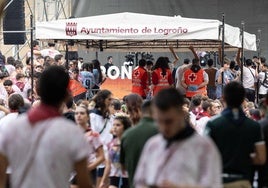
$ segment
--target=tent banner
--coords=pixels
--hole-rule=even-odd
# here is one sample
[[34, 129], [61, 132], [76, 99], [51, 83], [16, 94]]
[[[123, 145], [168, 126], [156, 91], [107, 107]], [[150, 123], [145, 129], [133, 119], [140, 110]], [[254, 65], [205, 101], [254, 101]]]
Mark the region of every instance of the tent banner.
[[[59, 20], [47, 22], [36, 22], [36, 39], [57, 39], [100, 40], [168, 40], [213, 40], [218, 41], [220, 40], [219, 27], [221, 22], [217, 20], [207, 19], [202, 19], [184, 18], [180, 16], [176, 16], [172, 17], [132, 13], [119, 13], [113, 14], [78, 18]], [[229, 45], [236, 47], [241, 47], [240, 33], [239, 28], [233, 27], [226, 24], [225, 40]], [[248, 33], [244, 36], [245, 44], [245, 49], [252, 50], [256, 50], [256, 36]]]

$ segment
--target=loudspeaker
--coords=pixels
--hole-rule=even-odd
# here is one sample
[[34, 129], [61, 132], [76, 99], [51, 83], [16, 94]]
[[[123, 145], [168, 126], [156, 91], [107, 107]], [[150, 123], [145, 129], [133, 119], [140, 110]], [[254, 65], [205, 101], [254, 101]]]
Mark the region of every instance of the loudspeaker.
[[23, 33], [5, 33], [5, 31], [25, 31], [25, 16], [24, 4], [24, 0], [6, 0], [6, 5], [9, 5], [5, 11], [5, 14], [3, 20], [4, 41], [4, 44], [9, 44], [13, 45], [18, 44], [24, 44], [26, 39], [26, 37], [25, 32]]

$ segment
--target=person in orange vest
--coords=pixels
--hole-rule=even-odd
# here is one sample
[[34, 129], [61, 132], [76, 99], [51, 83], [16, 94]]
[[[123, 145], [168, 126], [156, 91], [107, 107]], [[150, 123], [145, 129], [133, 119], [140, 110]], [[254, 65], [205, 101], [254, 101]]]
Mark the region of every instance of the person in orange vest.
[[81, 99], [85, 99], [86, 98], [86, 94], [87, 90], [80, 81], [77, 80], [77, 76], [79, 75], [79, 70], [77, 69], [72, 69], [74, 70], [70, 70], [70, 78], [68, 88], [71, 93], [72, 96], [75, 103], [79, 100]]
[[153, 92], [153, 96], [154, 96], [161, 90], [165, 88], [171, 87], [173, 84], [173, 80], [171, 71], [168, 64], [169, 61], [167, 57], [159, 57], [156, 62], [152, 75]]
[[146, 68], [145, 70], [146, 60], [142, 59], [140, 61], [139, 59], [138, 67], [135, 68], [132, 72], [132, 93], [135, 93], [139, 95], [144, 99], [145, 99], [148, 91], [148, 74]]
[[209, 80], [208, 77], [207, 73], [203, 70], [199, 64], [199, 59], [195, 58], [192, 61], [192, 66], [184, 72], [181, 83], [182, 85], [186, 90], [186, 97], [188, 98], [192, 98], [194, 95], [199, 94], [206, 96], [207, 94], [206, 85], [207, 85]]

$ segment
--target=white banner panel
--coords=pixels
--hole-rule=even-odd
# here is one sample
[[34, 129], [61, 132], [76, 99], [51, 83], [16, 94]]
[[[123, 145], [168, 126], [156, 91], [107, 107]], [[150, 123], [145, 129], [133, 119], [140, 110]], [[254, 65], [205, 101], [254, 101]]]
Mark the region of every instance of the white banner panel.
[[[219, 27], [220, 23], [218, 20], [185, 18], [178, 16], [173, 17], [131, 13], [120, 13], [116, 14], [112, 14], [96, 16], [46, 22], [38, 22], [36, 25], [36, 39], [77, 39], [84, 40], [82, 39], [103, 40], [134, 40], [138, 41], [147, 40], [156, 40], [160, 39], [169, 40], [214, 40], [219, 41]], [[240, 47], [241, 45], [239, 28], [236, 28], [226, 24], [225, 33], [225, 42], [235, 47]], [[245, 42], [244, 49], [251, 50], [256, 50], [256, 36], [246, 33], [244, 38]]]

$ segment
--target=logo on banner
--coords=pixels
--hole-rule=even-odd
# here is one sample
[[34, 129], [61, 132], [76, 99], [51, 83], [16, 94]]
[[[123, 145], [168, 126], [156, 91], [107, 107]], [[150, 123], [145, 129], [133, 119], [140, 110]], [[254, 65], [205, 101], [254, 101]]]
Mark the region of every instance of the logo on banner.
[[67, 37], [68, 36], [72, 36], [70, 37], [77, 35], [77, 23], [75, 22], [67, 22], [66, 24], [66, 28], [65, 29]]

